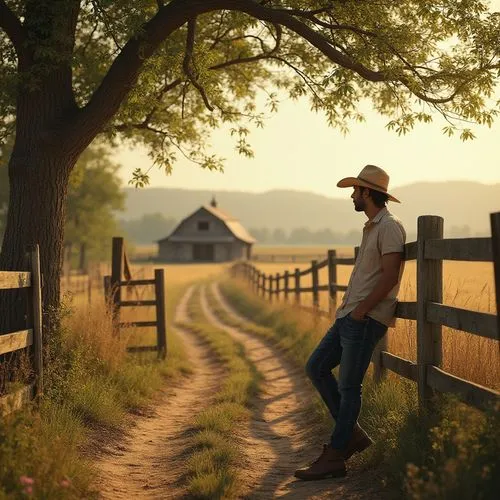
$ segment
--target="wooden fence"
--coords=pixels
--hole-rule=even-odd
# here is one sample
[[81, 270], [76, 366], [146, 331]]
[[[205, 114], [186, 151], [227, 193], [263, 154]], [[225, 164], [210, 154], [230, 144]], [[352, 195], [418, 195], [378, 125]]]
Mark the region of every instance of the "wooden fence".
[[27, 402], [42, 394], [43, 390], [42, 332], [41, 274], [40, 270], [39, 247], [35, 245], [27, 250], [27, 267], [29, 271], [22, 272], [0, 271], [0, 289], [28, 289], [27, 312], [26, 311], [27, 322], [26, 329], [5, 334], [0, 334], [0, 355], [6, 355], [22, 349], [31, 349], [31, 356], [33, 365], [34, 379], [31, 383], [6, 396], [0, 397], [0, 415], [5, 415], [19, 408]]
[[62, 294], [69, 292], [73, 294], [86, 296], [88, 304], [92, 304], [95, 292], [102, 290], [103, 276], [101, 273], [100, 265], [90, 266], [87, 271], [67, 273], [60, 281], [60, 289]]
[[[387, 369], [418, 383], [419, 406], [428, 407], [433, 391], [457, 393], [467, 403], [483, 410], [500, 401], [500, 393], [448, 373], [441, 369], [442, 353], [442, 325], [490, 339], [500, 340], [500, 213], [491, 214], [492, 238], [477, 238], [443, 239], [443, 218], [436, 216], [419, 216], [417, 240], [404, 246], [404, 259], [417, 261], [417, 302], [398, 302], [395, 317], [417, 321], [417, 363], [404, 359], [387, 351], [387, 336], [380, 341], [372, 358], [375, 379], [379, 381]], [[287, 270], [283, 274], [267, 275], [245, 261], [233, 265], [234, 272], [241, 274], [250, 282], [255, 291], [270, 301], [282, 295], [287, 302], [292, 294], [296, 305], [315, 314], [332, 318], [337, 305], [337, 292], [346, 290], [348, 286], [337, 283], [337, 265], [354, 265], [357, 254], [357, 247], [354, 258], [337, 258], [335, 250], [328, 250], [327, 259], [320, 262], [313, 260], [309, 268], [301, 272], [297, 267], [292, 274]], [[443, 304], [443, 277], [442, 260], [475, 261], [494, 262], [496, 294], [497, 315], [466, 310]], [[322, 290], [329, 292], [329, 311], [319, 310], [319, 294]], [[312, 293], [313, 307], [300, 306], [300, 296], [304, 293]], [[319, 285], [319, 270], [328, 266], [328, 283]], [[312, 287], [301, 287], [300, 278], [310, 273], [312, 278]]]
[[267, 254], [264, 253], [260, 254], [253, 254], [250, 260], [256, 262], [271, 262], [282, 263], [293, 262], [291, 263], [300, 262], [308, 262], [312, 260], [317, 260], [323, 258], [325, 254], [301, 254], [297, 253], [291, 254], [280, 253], [274, 254]]
[[[165, 299], [165, 278], [163, 269], [154, 269], [154, 279], [133, 279], [129, 262], [125, 251], [123, 238], [114, 237], [112, 248], [112, 263], [111, 276], [104, 276], [104, 291], [109, 303], [113, 310], [113, 321], [115, 330], [118, 334], [120, 328], [135, 327], [156, 327], [157, 345], [130, 346], [126, 349], [131, 352], [157, 351], [160, 358], [165, 359], [167, 351]], [[124, 307], [145, 307], [156, 307], [156, 320], [150, 321], [120, 322], [120, 309]], [[151, 300], [143, 300], [137, 293], [137, 286], [154, 286], [155, 298]], [[122, 287], [126, 287], [130, 291], [135, 290], [137, 300], [122, 300]]]

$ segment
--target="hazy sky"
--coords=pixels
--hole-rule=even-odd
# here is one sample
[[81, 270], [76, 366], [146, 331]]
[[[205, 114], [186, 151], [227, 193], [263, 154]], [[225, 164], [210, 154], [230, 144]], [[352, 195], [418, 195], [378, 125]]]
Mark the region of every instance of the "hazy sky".
[[[150, 172], [151, 187], [169, 187], [212, 190], [216, 193], [225, 190], [239, 190], [259, 192], [275, 189], [291, 189], [309, 191], [335, 197], [343, 197], [344, 193], [335, 186], [338, 179], [347, 176], [356, 176], [366, 163], [382, 166], [391, 176], [390, 188], [420, 181], [470, 180], [486, 183], [500, 183], [500, 120], [490, 129], [483, 127], [474, 128], [477, 139], [463, 143], [458, 137], [449, 138], [442, 134], [443, 119], [436, 115], [433, 124], [419, 125], [407, 135], [402, 137], [384, 128], [388, 120], [370, 111], [365, 113], [367, 120], [362, 124], [352, 124], [350, 133], [346, 136], [328, 126], [323, 115], [310, 111], [307, 99], [296, 102], [282, 97], [278, 113], [270, 116], [263, 129], [254, 129], [248, 138], [256, 156], [252, 159], [243, 158], [234, 150], [234, 141], [225, 130], [215, 131], [211, 141], [213, 151], [226, 159], [224, 173], [206, 171], [182, 159], [175, 165], [173, 174], [168, 176], [154, 167]], [[125, 183], [130, 179], [132, 170], [138, 166], [145, 170], [152, 164], [145, 151], [121, 149], [115, 160], [123, 165], [121, 173]]]

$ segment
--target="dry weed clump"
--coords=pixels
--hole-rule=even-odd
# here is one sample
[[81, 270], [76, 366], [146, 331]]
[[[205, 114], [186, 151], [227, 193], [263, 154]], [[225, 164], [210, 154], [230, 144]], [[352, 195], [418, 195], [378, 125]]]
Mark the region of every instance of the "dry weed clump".
[[113, 333], [112, 320], [111, 314], [103, 302], [95, 303], [91, 308], [83, 307], [76, 307], [71, 314], [66, 316], [63, 321], [63, 327], [67, 333], [65, 341], [70, 349], [85, 346], [89, 353], [93, 356], [106, 362], [111, 370], [115, 370], [124, 362], [126, 355], [126, 346], [128, 342], [129, 334], [121, 332], [119, 336]]

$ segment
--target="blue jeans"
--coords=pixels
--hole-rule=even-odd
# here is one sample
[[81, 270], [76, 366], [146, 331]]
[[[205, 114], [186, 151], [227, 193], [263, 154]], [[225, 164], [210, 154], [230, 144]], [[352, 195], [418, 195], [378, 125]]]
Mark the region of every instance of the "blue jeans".
[[[331, 439], [331, 444], [333, 448], [342, 450], [347, 446], [361, 409], [361, 396], [363, 379], [370, 362], [373, 351], [377, 343], [387, 332], [387, 326], [369, 317], [361, 321], [353, 320], [350, 315], [336, 320], [311, 355], [306, 365], [306, 373], [323, 399], [336, 423]], [[331, 370], [340, 364], [340, 371], [338, 384]]]

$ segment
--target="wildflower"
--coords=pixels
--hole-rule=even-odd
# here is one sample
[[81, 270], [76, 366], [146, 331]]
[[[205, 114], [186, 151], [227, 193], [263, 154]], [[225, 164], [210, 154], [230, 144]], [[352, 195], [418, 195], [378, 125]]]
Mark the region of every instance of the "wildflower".
[[64, 488], [68, 488], [71, 484], [71, 481], [68, 479], [64, 479], [60, 481], [60, 486]]
[[32, 486], [34, 483], [34, 479], [28, 476], [22, 475], [24, 476], [20, 476], [19, 480], [22, 485], [25, 486]]
[[33, 494], [33, 490], [32, 486], [26, 486], [23, 491], [26, 495], [31, 495]]

